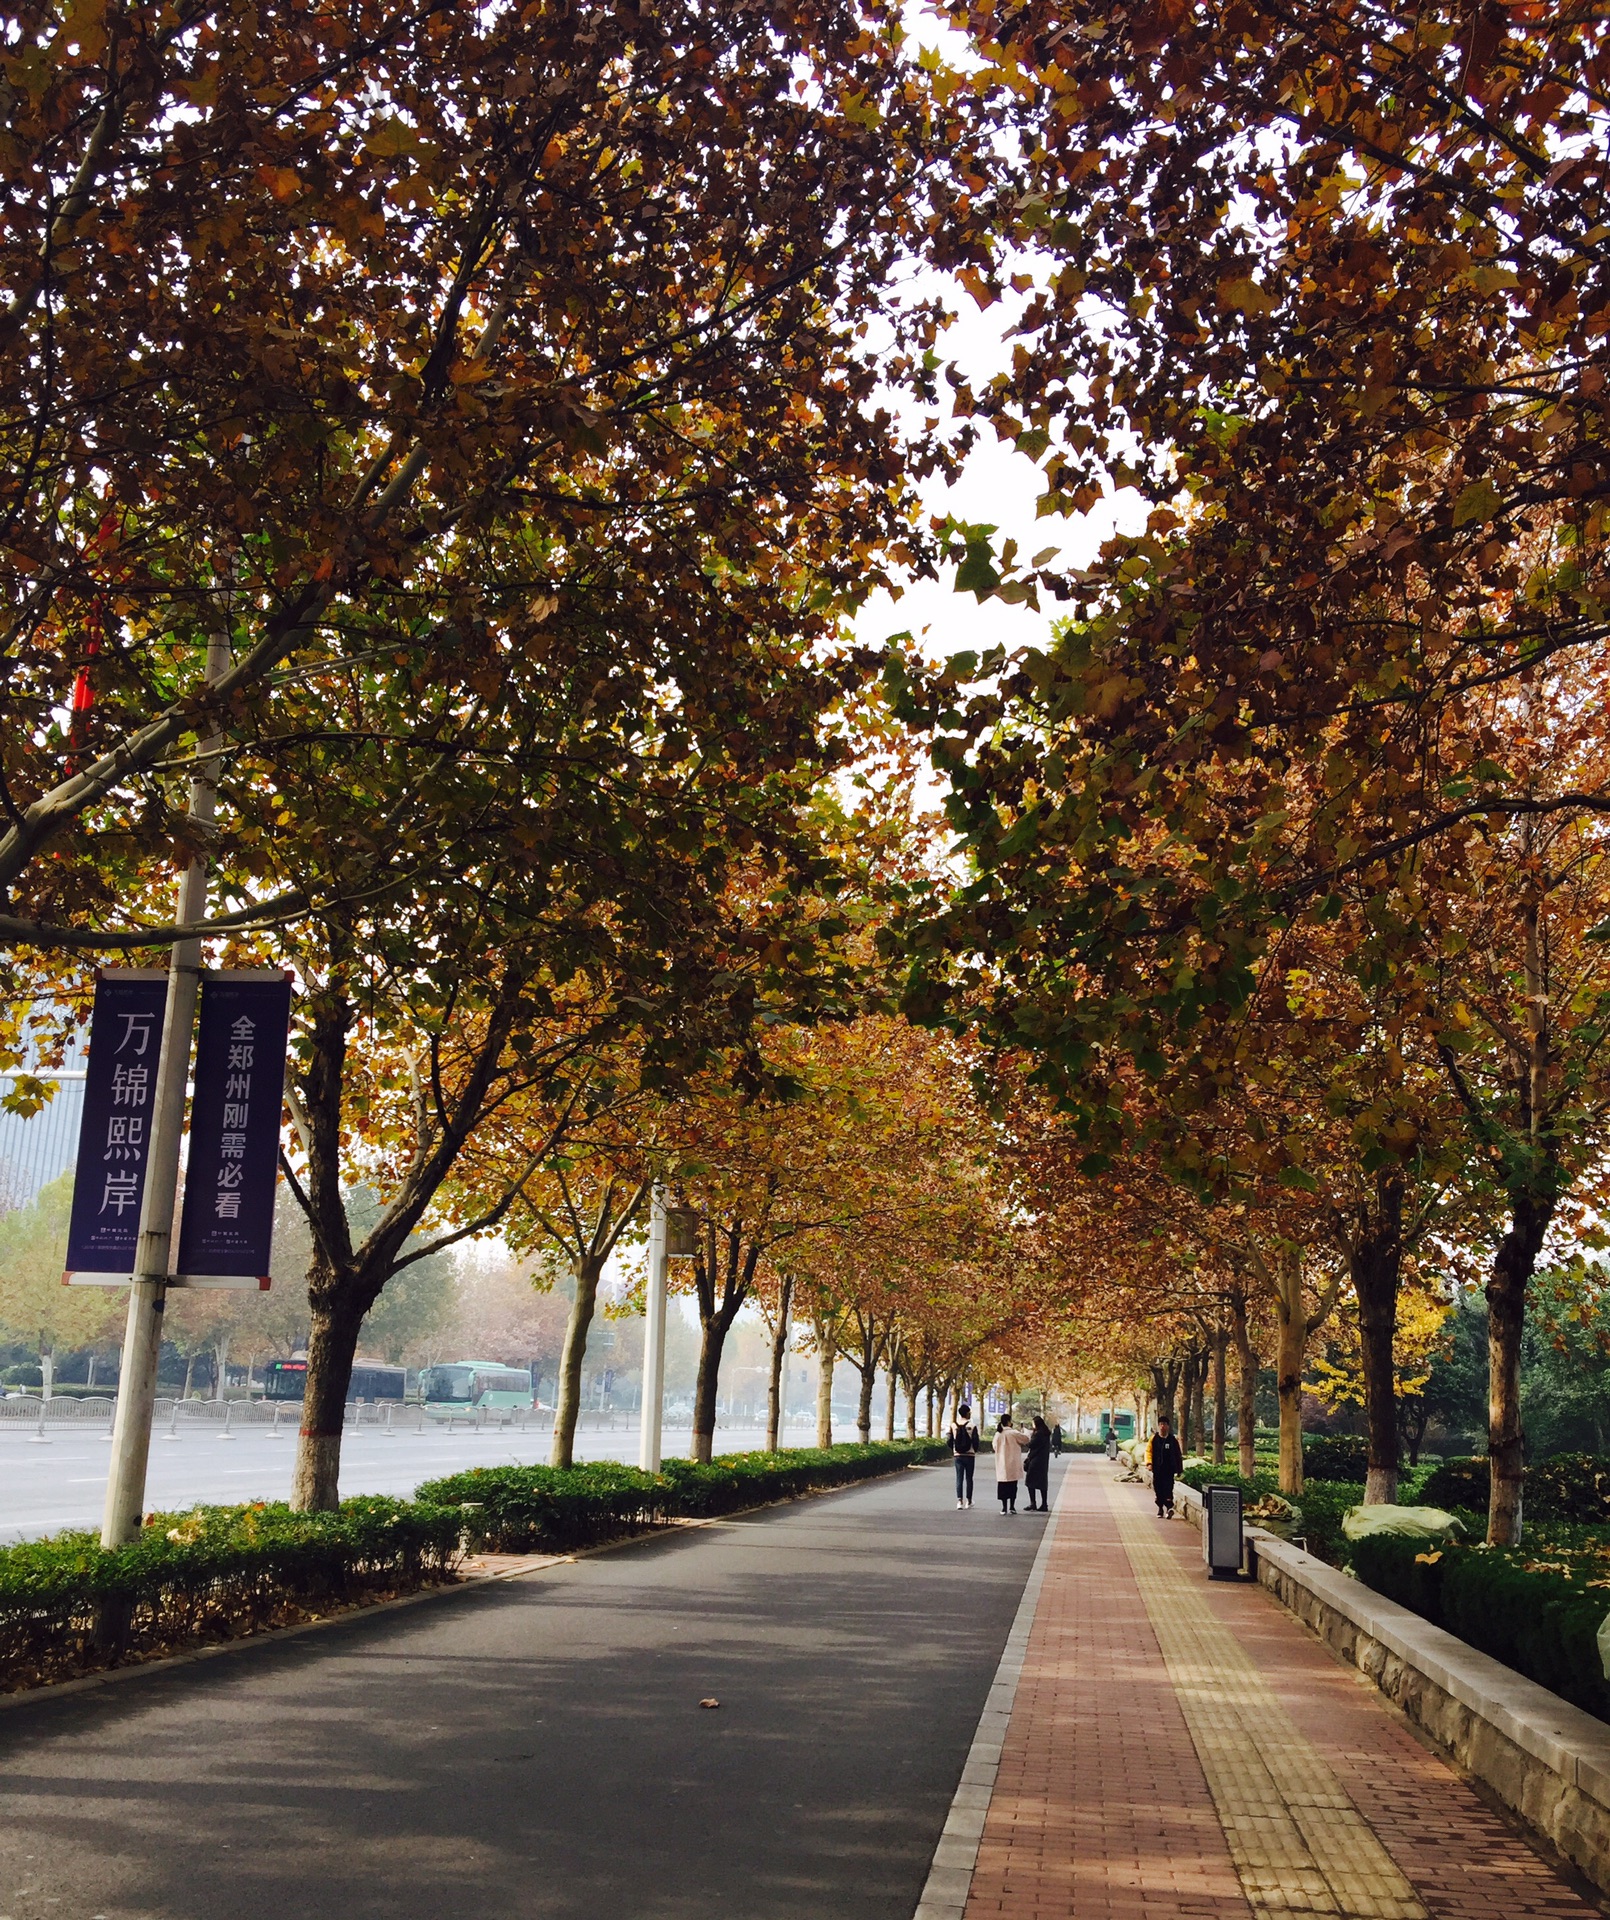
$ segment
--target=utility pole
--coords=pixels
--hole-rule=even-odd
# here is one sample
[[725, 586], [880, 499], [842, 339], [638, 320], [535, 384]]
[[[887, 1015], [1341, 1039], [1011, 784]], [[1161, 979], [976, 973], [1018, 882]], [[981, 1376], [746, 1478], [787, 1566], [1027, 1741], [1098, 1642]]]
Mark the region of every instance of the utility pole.
[[[136, 1538], [142, 1523], [153, 1410], [163, 1328], [190, 1055], [201, 970], [201, 940], [177, 941], [171, 952], [165, 1016], [155, 1080], [148, 1162], [123, 1347], [101, 1539], [104, 1548], [112, 1549]], [[224, 742], [219, 732], [200, 744], [188, 801], [187, 818], [202, 828], [210, 827], [216, 812], [216, 757]], [[207, 908], [208, 864], [198, 853], [184, 873], [178, 891], [177, 924], [201, 921]], [[227, 623], [209, 638], [205, 674], [208, 684], [217, 684], [232, 663]]]
[[648, 1273], [645, 1307], [639, 1466], [644, 1472], [659, 1473], [661, 1461], [668, 1257], [665, 1197], [663, 1187], [656, 1182], [651, 1192]]

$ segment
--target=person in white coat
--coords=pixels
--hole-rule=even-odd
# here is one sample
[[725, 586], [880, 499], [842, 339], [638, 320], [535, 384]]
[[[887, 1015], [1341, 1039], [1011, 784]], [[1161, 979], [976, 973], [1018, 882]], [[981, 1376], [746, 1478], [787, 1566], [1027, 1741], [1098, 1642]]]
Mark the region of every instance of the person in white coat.
[[1016, 1500], [1023, 1453], [1023, 1438], [1012, 1426], [1010, 1414], [1003, 1414], [993, 1441], [995, 1459], [996, 1487], [1003, 1514], [1016, 1512]]

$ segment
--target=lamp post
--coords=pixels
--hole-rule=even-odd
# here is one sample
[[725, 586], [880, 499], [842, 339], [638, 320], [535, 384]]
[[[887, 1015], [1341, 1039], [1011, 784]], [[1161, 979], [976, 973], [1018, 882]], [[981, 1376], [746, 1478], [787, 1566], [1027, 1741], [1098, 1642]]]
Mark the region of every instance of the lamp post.
[[[101, 1539], [104, 1548], [115, 1548], [137, 1537], [142, 1520], [155, 1392], [164, 1320], [185, 1100], [202, 956], [200, 939], [177, 941], [171, 951], [166, 1009], [155, 1078], [149, 1155], [122, 1353]], [[200, 743], [189, 794], [188, 817], [205, 828], [214, 821], [216, 797], [215, 760], [224, 742], [220, 732]], [[181, 878], [177, 909], [178, 924], [196, 923], [206, 915], [207, 862], [197, 855]], [[206, 681], [216, 685], [231, 665], [230, 641], [226, 632], [210, 635], [205, 670]]]
[[639, 1465], [644, 1472], [658, 1473], [661, 1465], [665, 1333], [667, 1298], [667, 1216], [663, 1189], [657, 1182], [651, 1190], [648, 1269], [645, 1311]]

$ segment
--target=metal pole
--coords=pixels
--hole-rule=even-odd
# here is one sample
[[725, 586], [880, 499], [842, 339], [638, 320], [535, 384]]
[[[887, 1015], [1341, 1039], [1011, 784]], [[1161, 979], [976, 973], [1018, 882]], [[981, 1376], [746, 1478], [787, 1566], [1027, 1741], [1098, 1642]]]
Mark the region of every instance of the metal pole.
[[668, 1263], [666, 1209], [663, 1189], [656, 1184], [651, 1195], [648, 1278], [646, 1291], [639, 1466], [644, 1471], [658, 1474], [661, 1464], [667, 1281]]
[[[201, 966], [201, 941], [193, 939], [176, 943], [171, 954], [165, 1017], [155, 1083], [148, 1162], [125, 1333], [102, 1532], [102, 1546], [112, 1549], [137, 1537], [142, 1520], [156, 1383], [164, 1318], [186, 1090]], [[213, 755], [222, 747], [222, 734], [212, 735], [200, 746], [198, 770], [191, 783], [187, 816], [205, 826], [214, 820], [216, 803]], [[207, 907], [207, 867], [200, 857], [193, 860], [180, 883], [176, 918], [181, 925], [201, 920]], [[209, 637], [205, 675], [209, 684], [220, 680], [232, 661], [227, 631]]]

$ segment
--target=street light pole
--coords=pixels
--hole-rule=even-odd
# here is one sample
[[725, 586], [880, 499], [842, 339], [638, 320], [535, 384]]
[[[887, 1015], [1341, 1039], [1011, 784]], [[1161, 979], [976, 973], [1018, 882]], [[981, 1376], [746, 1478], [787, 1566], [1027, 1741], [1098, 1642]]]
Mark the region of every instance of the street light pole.
[[661, 1461], [668, 1256], [667, 1247], [667, 1224], [664, 1189], [656, 1182], [651, 1193], [648, 1268], [645, 1308], [639, 1467], [646, 1472], [659, 1473]]
[[[153, 1410], [164, 1318], [190, 1052], [201, 971], [201, 940], [178, 941], [171, 951], [165, 1015], [155, 1079], [149, 1152], [123, 1346], [101, 1540], [111, 1550], [137, 1537], [142, 1521]], [[212, 824], [216, 809], [215, 757], [224, 743], [220, 732], [201, 743], [188, 800], [188, 819], [204, 827]], [[198, 854], [184, 873], [178, 891], [177, 924], [202, 920], [207, 904], [207, 864]], [[205, 676], [210, 685], [220, 680], [232, 662], [227, 630], [209, 636]]]

